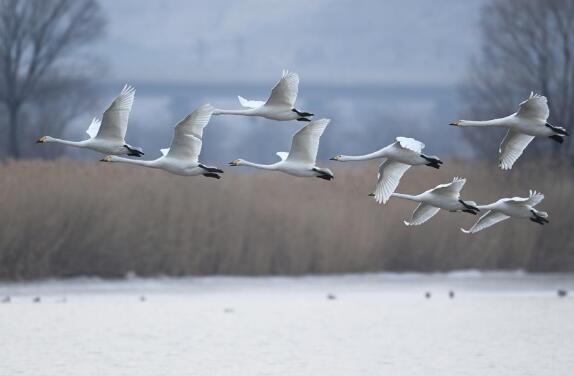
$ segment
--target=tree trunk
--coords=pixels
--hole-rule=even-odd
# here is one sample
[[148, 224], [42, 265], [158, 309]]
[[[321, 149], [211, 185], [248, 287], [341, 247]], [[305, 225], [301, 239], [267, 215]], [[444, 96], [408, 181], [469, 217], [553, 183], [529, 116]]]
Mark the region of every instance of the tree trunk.
[[20, 106], [16, 105], [11, 105], [8, 110], [9, 112], [9, 136], [7, 140], [9, 143], [7, 150], [9, 150], [10, 156], [15, 159], [19, 159], [20, 157], [19, 136], [18, 138], [19, 124], [19, 112]]

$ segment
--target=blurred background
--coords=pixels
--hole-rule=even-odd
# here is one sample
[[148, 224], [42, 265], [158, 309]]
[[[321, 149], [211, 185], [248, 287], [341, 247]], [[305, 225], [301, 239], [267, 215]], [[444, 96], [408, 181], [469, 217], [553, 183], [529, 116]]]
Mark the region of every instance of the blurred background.
[[[535, 140], [510, 172], [497, 169], [497, 150], [504, 133], [471, 129], [454, 129], [447, 124], [456, 118], [485, 119], [510, 114], [532, 90], [549, 97], [551, 123], [569, 128], [574, 116], [574, 0], [370, 1], [265, 1], [57, 0], [35, 1], [0, 0], [0, 230], [0, 279], [22, 279], [92, 275], [104, 277], [215, 274], [293, 274], [380, 271], [441, 271], [457, 269], [523, 269], [531, 271], [574, 271], [573, 215], [567, 206], [574, 188], [572, 165], [573, 146], [568, 137], [562, 146], [549, 140]], [[330, 182], [227, 168], [222, 181], [180, 177], [139, 167], [97, 164], [100, 155], [87, 151], [34, 143], [42, 135], [82, 140], [92, 117], [100, 115], [127, 82], [138, 89], [126, 140], [143, 148], [150, 159], [170, 143], [174, 123], [206, 101], [220, 108], [238, 108], [237, 94], [252, 99], [265, 99], [285, 68], [300, 74], [298, 108], [333, 120], [320, 142], [319, 161], [333, 169], [337, 178]], [[442, 213], [421, 227], [410, 228], [402, 225], [415, 206], [394, 200], [382, 207], [367, 198], [376, 181], [376, 164], [329, 164], [328, 158], [337, 154], [366, 154], [392, 142], [396, 136], [414, 137], [424, 142], [428, 153], [438, 155], [447, 162], [440, 172], [420, 167], [409, 170], [397, 191], [414, 195], [460, 175], [469, 179], [462, 197], [487, 204], [501, 197], [526, 196], [530, 188], [547, 194], [541, 207], [550, 212], [550, 224], [543, 228], [528, 221], [511, 220], [472, 236], [460, 233], [459, 227], [468, 228], [476, 218], [466, 214]], [[290, 149], [291, 136], [301, 124], [242, 117], [214, 117], [204, 133], [202, 160], [221, 166], [238, 157], [265, 163], [276, 161], [275, 151]]]

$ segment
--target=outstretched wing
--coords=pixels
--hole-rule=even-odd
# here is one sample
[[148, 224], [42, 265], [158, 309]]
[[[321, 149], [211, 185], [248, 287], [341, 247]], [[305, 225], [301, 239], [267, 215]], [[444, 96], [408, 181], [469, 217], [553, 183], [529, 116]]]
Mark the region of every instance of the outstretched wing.
[[331, 119], [320, 119], [318, 120], [309, 122], [307, 125], [302, 128], [293, 136], [291, 148], [289, 154], [286, 159], [289, 161], [294, 161], [303, 163], [314, 164], [315, 162], [318, 150], [320, 138]]
[[402, 148], [404, 148], [415, 152], [420, 153], [425, 146], [422, 142], [419, 141], [412, 138], [402, 137], [397, 137], [396, 140]]
[[535, 137], [522, 133], [517, 132], [509, 129], [499, 148], [499, 167], [504, 170], [510, 170], [515, 162], [522, 154], [524, 150]]
[[510, 218], [510, 217], [498, 211], [489, 210], [489, 211], [479, 218], [479, 219], [469, 230], [461, 229], [464, 233], [475, 233], [480, 231], [506, 219]]
[[299, 78], [297, 74], [286, 70], [283, 70], [282, 77], [272, 90], [270, 96], [265, 104], [270, 105], [287, 106], [293, 108], [297, 97], [298, 92]]
[[444, 184], [440, 184], [430, 191], [435, 193], [449, 195], [449, 194], [459, 196], [460, 192], [466, 183], [466, 179], [457, 177], [455, 177], [452, 182]]
[[241, 96], [238, 96], [238, 99], [241, 105], [242, 106], [248, 108], [257, 108], [262, 106], [266, 103], [264, 101], [248, 100], [245, 98]]
[[529, 190], [529, 197], [515, 197], [504, 199], [505, 202], [523, 204], [521, 205], [535, 206], [541, 202], [544, 198], [543, 194], [533, 190]]
[[436, 207], [424, 203], [420, 203], [414, 211], [411, 217], [411, 221], [404, 221], [405, 225], [409, 226], [413, 226], [422, 224], [430, 219], [438, 213], [440, 209]]
[[119, 142], [124, 142], [126, 132], [130, 113], [133, 105], [135, 94], [135, 88], [127, 85], [125, 85], [120, 94], [112, 103], [104, 113], [103, 116], [100, 128], [96, 137], [106, 139], [113, 140]]
[[517, 113], [518, 116], [539, 119], [545, 121], [549, 118], [549, 108], [547, 102], [547, 97], [531, 92], [529, 98], [522, 102], [519, 106]]
[[215, 108], [209, 104], [204, 104], [186, 116], [186, 117], [176, 124], [175, 128], [176, 130], [176, 134], [180, 133], [185, 134], [191, 134], [201, 139], [203, 136], [203, 130], [210, 120], [212, 114]]
[[375, 192], [375, 200], [379, 203], [386, 203], [399, 184], [400, 180], [403, 175], [411, 166], [406, 164], [386, 159], [379, 166], [378, 180]]
[[95, 138], [97, 135], [101, 124], [101, 120], [97, 119], [99, 118], [94, 117], [90, 125], [86, 131], [90, 138]]
[[189, 162], [197, 162], [202, 146], [202, 140], [194, 135], [189, 134], [185, 134], [178, 137], [174, 137], [170, 148], [166, 150], [161, 148], [162, 154], [167, 151], [165, 155], [166, 157], [175, 158]]
[[280, 157], [282, 161], [286, 160], [289, 155], [289, 153], [287, 152], [277, 152], [276, 155]]
[[193, 162], [197, 162], [202, 144], [201, 138], [203, 134], [203, 130], [208, 123], [211, 117], [214, 108], [208, 104], [201, 106], [188, 115], [175, 126], [174, 135], [170, 149], [166, 156]]

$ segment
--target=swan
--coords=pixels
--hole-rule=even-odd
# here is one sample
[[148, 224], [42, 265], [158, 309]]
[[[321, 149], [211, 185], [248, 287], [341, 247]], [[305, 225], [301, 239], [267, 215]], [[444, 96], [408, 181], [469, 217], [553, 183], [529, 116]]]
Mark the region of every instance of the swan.
[[267, 101], [262, 101], [248, 100], [238, 95], [239, 102], [242, 106], [248, 108], [243, 110], [228, 110], [216, 109], [213, 115], [229, 114], [233, 115], [256, 116], [260, 116], [268, 119], [282, 121], [296, 120], [310, 122], [308, 118], [315, 115], [307, 112], [301, 112], [294, 107], [298, 92], [299, 76], [295, 73], [284, 70], [281, 78], [272, 90], [270, 95]]
[[94, 117], [86, 132], [90, 138], [82, 141], [71, 141], [45, 136], [40, 138], [36, 143], [58, 143], [70, 146], [89, 149], [105, 154], [121, 155], [126, 154], [130, 156], [140, 157], [144, 154], [141, 148], [131, 146], [125, 142], [125, 136], [127, 129], [128, 121], [135, 95], [135, 88], [125, 85], [121, 92], [104, 113], [101, 121]]
[[544, 195], [530, 189], [529, 197], [524, 198], [520, 197], [506, 198], [501, 199], [491, 204], [478, 206], [479, 209], [484, 209], [488, 210], [469, 230], [461, 229], [464, 233], [475, 233], [511, 217], [520, 218], [528, 218], [532, 221], [541, 225], [548, 223], [548, 213], [536, 210], [534, 207], [544, 199]]
[[510, 170], [515, 162], [522, 154], [524, 150], [535, 137], [548, 137], [557, 142], [563, 143], [563, 137], [569, 135], [565, 128], [552, 125], [547, 120], [549, 116], [549, 109], [546, 97], [531, 92], [530, 96], [525, 101], [521, 102], [517, 111], [509, 116], [486, 121], [457, 120], [449, 124], [460, 127], [474, 126], [475, 127], [499, 127], [508, 129], [506, 134], [499, 148], [499, 167], [503, 170]]
[[394, 193], [390, 196], [418, 202], [420, 203], [412, 214], [410, 221], [404, 221], [405, 225], [410, 226], [421, 225], [430, 219], [438, 213], [440, 209], [447, 210], [453, 212], [460, 211], [475, 215], [480, 211], [476, 203], [472, 201], [463, 201], [460, 197], [460, 193], [466, 182], [464, 178], [455, 177], [452, 182], [439, 185], [418, 195], [409, 195], [398, 193]]
[[292, 140], [291, 148], [289, 152], [280, 152], [276, 153], [281, 159], [281, 161], [267, 165], [254, 163], [240, 159], [237, 159], [229, 163], [230, 166], [237, 166], [244, 165], [267, 170], [283, 172], [290, 175], [301, 177], [315, 177], [327, 180], [333, 179], [335, 175], [327, 168], [321, 168], [316, 165], [316, 158], [319, 146], [320, 138], [331, 119], [318, 119], [320, 120], [312, 121], [295, 133]]
[[119, 157], [111, 155], [105, 157], [100, 161], [107, 162], [118, 162], [139, 165], [151, 168], [161, 169], [174, 174], [188, 176], [202, 175], [207, 177], [219, 179], [219, 174], [224, 172], [217, 168], [204, 165], [198, 162], [198, 158], [201, 150], [202, 144], [203, 129], [210, 120], [213, 110], [211, 105], [207, 104], [199, 107], [179, 122], [175, 127], [174, 135], [172, 140], [171, 147], [166, 149], [161, 149], [162, 156], [154, 160], [137, 160]]
[[424, 165], [438, 169], [443, 162], [437, 156], [428, 156], [422, 153], [422, 149], [426, 146], [421, 142], [412, 138], [402, 137], [397, 137], [396, 142], [370, 154], [355, 156], [338, 155], [330, 159], [331, 160], [343, 162], [348, 161], [359, 161], [383, 158], [383, 162], [379, 166], [378, 180], [374, 196], [378, 203], [386, 203], [398, 185], [402, 176], [411, 166], [418, 165]]

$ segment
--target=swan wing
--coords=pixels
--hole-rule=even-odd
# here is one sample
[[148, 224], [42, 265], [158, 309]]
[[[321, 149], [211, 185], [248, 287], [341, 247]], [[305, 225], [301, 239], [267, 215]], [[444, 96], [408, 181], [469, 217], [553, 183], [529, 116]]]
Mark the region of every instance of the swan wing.
[[386, 159], [379, 166], [378, 180], [375, 192], [375, 200], [379, 203], [386, 203], [399, 184], [400, 180], [403, 175], [411, 166], [407, 164], [400, 163], [392, 160]]
[[276, 155], [279, 156], [282, 161], [286, 160], [289, 155], [289, 153], [287, 152], [277, 152]]
[[465, 233], [476, 233], [497, 223], [505, 220], [511, 217], [498, 211], [490, 210], [488, 212], [481, 216], [477, 222], [468, 230], [460, 229]]
[[260, 107], [264, 105], [266, 103], [263, 101], [249, 100], [241, 96], [238, 96], [238, 99], [241, 105], [242, 106], [248, 108], [252, 108], [252, 109]]
[[286, 160], [312, 164], [316, 163], [315, 162], [318, 150], [320, 138], [331, 119], [320, 119], [318, 120], [309, 122], [309, 123], [298, 131], [293, 137], [291, 148]]
[[104, 112], [100, 128], [96, 137], [101, 138], [108, 139], [120, 142], [124, 142], [126, 132], [130, 113], [132, 108], [135, 96], [135, 88], [127, 85], [125, 85], [120, 94], [115, 99], [105, 112]]
[[167, 156], [193, 162], [197, 162], [202, 144], [201, 138], [203, 134], [203, 130], [208, 123], [213, 112], [213, 107], [208, 104], [199, 107], [179, 122], [175, 127], [174, 134], [169, 152]]
[[194, 135], [188, 134], [183, 134], [178, 137], [174, 137], [171, 146], [168, 150], [165, 156], [178, 159], [183, 160], [187, 162], [197, 162], [202, 146], [202, 140]]
[[417, 207], [412, 214], [410, 221], [404, 221], [405, 225], [410, 226], [420, 225], [424, 223], [430, 219], [438, 213], [440, 209], [434, 206], [424, 203], [420, 203]]
[[203, 130], [210, 120], [212, 114], [215, 108], [208, 104], [204, 104], [186, 116], [186, 117], [176, 124], [175, 129], [176, 134], [190, 134], [201, 139], [203, 136]]
[[293, 108], [298, 94], [299, 76], [295, 73], [284, 70], [282, 76], [282, 77], [272, 90], [271, 94], [265, 104], [268, 105], [282, 106], [286, 106]]
[[510, 170], [515, 162], [522, 154], [524, 150], [534, 138], [533, 136], [511, 130], [508, 130], [499, 148], [499, 167], [504, 170]]
[[505, 199], [502, 201], [509, 203], [517, 203], [530, 206], [534, 206], [538, 204], [544, 199], [544, 195], [543, 194], [533, 190], [529, 190], [529, 197], [514, 197]]
[[549, 116], [549, 108], [547, 102], [547, 97], [531, 92], [529, 98], [522, 102], [519, 106], [517, 113], [518, 116], [538, 119], [547, 120]]
[[452, 194], [459, 195], [466, 182], [466, 179], [457, 177], [455, 177], [452, 182], [438, 185], [433, 189], [431, 191], [438, 194], [446, 194], [444, 195]]
[[97, 135], [101, 124], [101, 120], [95, 117], [94, 117], [90, 125], [86, 131], [90, 138], [95, 138]]
[[425, 145], [421, 142], [412, 138], [404, 137], [397, 137], [396, 140], [402, 148], [403, 148], [419, 153], [424, 149]]

